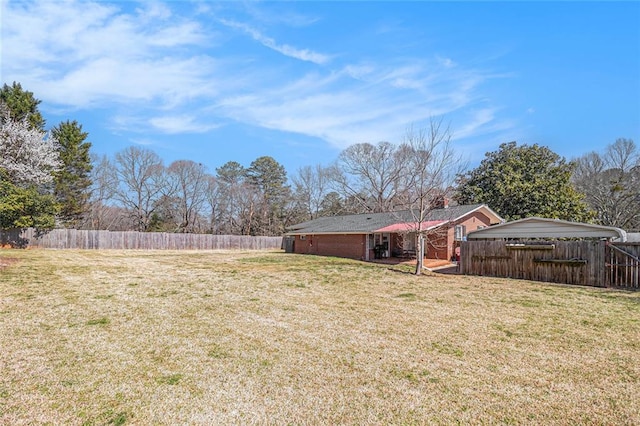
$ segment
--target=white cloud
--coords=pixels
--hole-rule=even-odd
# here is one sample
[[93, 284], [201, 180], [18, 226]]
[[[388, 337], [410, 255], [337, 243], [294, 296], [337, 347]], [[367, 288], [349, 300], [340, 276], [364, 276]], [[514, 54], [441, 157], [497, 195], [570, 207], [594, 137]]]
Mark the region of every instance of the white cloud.
[[449, 58], [437, 57], [439, 64], [446, 68], [451, 68], [456, 66], [455, 62], [451, 59]]
[[[268, 48], [301, 61], [328, 65], [307, 73], [308, 65], [298, 62], [246, 57], [223, 46], [218, 49], [217, 40], [207, 25], [212, 15], [199, 16], [199, 21], [176, 14], [169, 3], [144, 3], [139, 9], [125, 10], [126, 3], [107, 4], [87, 1], [52, 2], [46, 0], [27, 3], [3, 2], [2, 74], [6, 81], [18, 81], [56, 108], [99, 108], [109, 115], [103, 119], [112, 130], [177, 134], [210, 131], [229, 119], [245, 124], [322, 138], [340, 149], [357, 142], [398, 141], [410, 123], [421, 123], [433, 116], [455, 117], [456, 137], [463, 138], [507, 128], [514, 124], [497, 118], [498, 112], [479, 93], [479, 89], [489, 78], [501, 78], [468, 68], [445, 56], [430, 59], [360, 57], [358, 52], [330, 56], [310, 50], [279, 43], [247, 24], [224, 19], [223, 31], [240, 30]], [[193, 13], [211, 13], [212, 3], [205, 8], [195, 3]]]
[[213, 59], [181, 52], [181, 48], [201, 43], [206, 38], [198, 23], [172, 17], [167, 5], [156, 3], [145, 4], [146, 8], [130, 13], [101, 3], [68, 1], [62, 2], [40, 1], [26, 4], [9, 2], [5, 5], [3, 24], [3, 74], [7, 80], [17, 80], [44, 99], [55, 104], [79, 107], [116, 102], [141, 100], [156, 105], [177, 103], [182, 99], [210, 93], [212, 89], [208, 79], [215, 65]]
[[150, 146], [155, 144], [153, 140], [147, 139], [133, 138], [129, 140], [137, 145], [144, 146]]
[[155, 117], [150, 119], [149, 122], [153, 127], [164, 133], [170, 134], [191, 133], [203, 133], [221, 126], [213, 123], [199, 123], [195, 117], [184, 115], [180, 116], [171, 116]]
[[357, 65], [348, 65], [344, 67], [343, 72], [355, 79], [361, 80], [365, 80], [375, 72], [375, 67], [371, 64], [361, 64]]
[[286, 6], [282, 7], [283, 3], [273, 2], [269, 4], [269, 8], [262, 7], [261, 2], [244, 2], [242, 6], [251, 19], [261, 23], [265, 23], [269, 25], [284, 25], [288, 27], [305, 27], [310, 25], [319, 21], [319, 17], [306, 14], [297, 13]]
[[[480, 131], [482, 129], [494, 122], [495, 116], [495, 108], [484, 108], [472, 112], [471, 117], [466, 120], [465, 124], [455, 129], [453, 135], [457, 139], [463, 139], [472, 136], [477, 135]], [[492, 131], [496, 129], [491, 129]]]
[[209, 61], [203, 58], [192, 58], [179, 61], [156, 59], [148, 61], [128, 62], [118, 58], [102, 58], [85, 62], [58, 79], [52, 78], [45, 87], [39, 88], [38, 93], [61, 104], [74, 105], [78, 107], [85, 107], [108, 104], [115, 102], [129, 102], [133, 101], [144, 102], [148, 108], [158, 108], [179, 103], [184, 99], [205, 93], [210, 94], [216, 91], [197, 70], [212, 67]]
[[246, 24], [228, 20], [221, 19], [220, 22], [229, 27], [241, 30], [263, 45], [284, 55], [293, 58], [318, 64], [325, 64], [330, 60], [330, 56], [315, 52], [309, 49], [301, 49], [285, 44], [279, 44], [273, 39], [264, 35], [254, 28]]
[[139, 15], [143, 15], [149, 20], [165, 20], [171, 17], [172, 14], [170, 9], [164, 4], [157, 1], [146, 1], [141, 7], [136, 9]]
[[159, 29], [149, 41], [149, 45], [153, 46], [170, 47], [184, 45], [195, 45], [205, 41], [204, 35], [200, 33], [200, 29], [198, 24], [193, 22], [188, 22], [171, 27]]
[[[251, 95], [227, 97], [221, 104], [223, 109], [230, 118], [267, 128], [310, 135], [324, 139], [341, 148], [360, 142], [376, 142], [381, 140], [398, 141], [409, 123], [423, 123], [431, 117], [455, 113], [459, 109], [467, 106], [477, 98], [473, 91], [483, 80], [481, 75], [466, 71], [456, 73], [440, 71], [435, 64], [414, 64], [395, 67], [367, 66], [352, 65], [325, 78], [311, 74], [276, 88], [267, 89], [254, 87]], [[475, 132], [485, 131], [494, 121], [493, 109], [479, 112], [462, 123], [461, 135], [469, 136]]]

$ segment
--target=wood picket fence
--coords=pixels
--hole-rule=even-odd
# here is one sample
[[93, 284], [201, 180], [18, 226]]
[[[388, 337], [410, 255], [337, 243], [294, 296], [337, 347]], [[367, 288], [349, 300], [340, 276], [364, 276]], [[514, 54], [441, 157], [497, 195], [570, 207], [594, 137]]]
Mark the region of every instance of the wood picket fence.
[[30, 228], [23, 231], [18, 230], [0, 231], [0, 244], [5, 247], [39, 248], [56, 249], [96, 249], [100, 250], [117, 249], [166, 250], [256, 250], [281, 249], [282, 245], [282, 237], [266, 236], [250, 236], [174, 233], [123, 231], [82, 230], [68, 229], [55, 229], [43, 235], [37, 235], [36, 231]]

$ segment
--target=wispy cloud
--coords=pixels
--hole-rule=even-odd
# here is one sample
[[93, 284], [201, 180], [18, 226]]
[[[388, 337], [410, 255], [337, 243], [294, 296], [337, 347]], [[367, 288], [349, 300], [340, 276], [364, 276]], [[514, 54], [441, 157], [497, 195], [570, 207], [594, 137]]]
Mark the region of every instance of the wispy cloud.
[[202, 121], [198, 121], [195, 117], [186, 115], [182, 115], [178, 116], [169, 116], [155, 117], [150, 119], [149, 122], [153, 127], [164, 133], [170, 134], [191, 133], [203, 133], [219, 127], [219, 125], [214, 123], [205, 123]]
[[132, 138], [130, 141], [137, 145], [144, 146], [149, 146], [154, 145], [154, 141], [149, 139]]
[[474, 109], [468, 114], [464, 122], [455, 129], [453, 136], [457, 139], [462, 139], [474, 136], [506, 130], [515, 124], [510, 120], [496, 120], [497, 109], [493, 107], [485, 107], [487, 108]]
[[[315, 74], [309, 74], [281, 86], [268, 88], [255, 87], [250, 95], [228, 97], [221, 101], [224, 111], [232, 119], [251, 123], [257, 126], [309, 135], [324, 139], [341, 148], [360, 142], [376, 142], [382, 140], [398, 141], [409, 123], [425, 123], [431, 117], [451, 114], [478, 101], [477, 88], [484, 80], [482, 73], [468, 70], [452, 71], [448, 64], [440, 64], [435, 60], [431, 63], [400, 64], [393, 66], [376, 64], [348, 65], [342, 70], [324, 78]], [[495, 120], [494, 109], [482, 109], [471, 117], [462, 117], [461, 130], [455, 134], [465, 138], [475, 133], [489, 132]]]
[[[18, 81], [55, 108], [100, 109], [105, 113], [104, 123], [120, 132], [177, 134], [209, 132], [230, 120], [247, 125], [321, 138], [339, 149], [357, 142], [398, 141], [409, 123], [421, 123], [433, 116], [454, 115], [457, 138], [484, 134], [513, 124], [497, 118], [499, 111], [487, 103], [479, 90], [487, 80], [494, 77], [444, 56], [393, 59], [338, 52], [333, 56], [281, 43], [263, 34], [250, 23], [216, 17], [217, 8], [193, 6], [192, 15], [176, 13], [172, 3], [141, 3], [139, 7], [127, 9], [132, 4], [83, 1], [52, 2], [45, 0], [26, 3], [4, 2], [2, 74], [6, 81]], [[268, 48], [300, 61], [285, 61], [278, 55], [244, 57], [225, 44], [233, 37], [223, 33], [224, 43], [217, 39], [221, 32], [241, 31]], [[306, 62], [325, 65], [311, 72]]]
[[293, 10], [283, 2], [273, 2], [269, 4], [269, 8], [264, 8], [260, 2], [243, 2], [242, 6], [251, 21], [255, 21], [264, 24], [299, 28], [309, 26], [321, 20], [318, 16], [298, 13]]
[[301, 49], [285, 44], [279, 44], [273, 39], [264, 35], [256, 29], [246, 24], [224, 19], [221, 19], [220, 22], [228, 27], [240, 30], [249, 35], [256, 41], [269, 48], [289, 57], [322, 65], [329, 62], [331, 56], [315, 52], [309, 49]]

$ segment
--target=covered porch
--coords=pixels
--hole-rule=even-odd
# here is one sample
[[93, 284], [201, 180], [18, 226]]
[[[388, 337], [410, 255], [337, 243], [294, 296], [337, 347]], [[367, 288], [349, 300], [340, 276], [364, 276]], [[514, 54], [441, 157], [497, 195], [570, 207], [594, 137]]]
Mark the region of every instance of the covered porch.
[[[417, 232], [415, 223], [398, 223], [377, 230], [365, 236], [365, 261], [391, 259], [393, 261], [415, 261], [417, 251]], [[426, 232], [425, 251], [425, 259], [444, 260], [448, 261], [447, 250], [448, 239], [447, 234], [447, 228], [442, 226], [447, 221], [428, 221], [421, 224], [421, 232]]]

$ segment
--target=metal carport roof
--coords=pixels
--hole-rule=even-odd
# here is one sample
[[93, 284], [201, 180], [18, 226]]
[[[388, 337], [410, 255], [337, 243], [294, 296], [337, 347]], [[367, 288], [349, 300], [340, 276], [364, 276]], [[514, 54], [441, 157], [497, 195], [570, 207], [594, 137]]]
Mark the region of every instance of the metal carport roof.
[[626, 242], [627, 236], [625, 231], [619, 228], [553, 219], [534, 217], [530, 217], [485, 228], [474, 231], [468, 233], [467, 239], [524, 239], [547, 238], [601, 238], [616, 239], [622, 242]]

